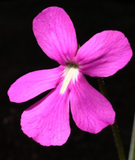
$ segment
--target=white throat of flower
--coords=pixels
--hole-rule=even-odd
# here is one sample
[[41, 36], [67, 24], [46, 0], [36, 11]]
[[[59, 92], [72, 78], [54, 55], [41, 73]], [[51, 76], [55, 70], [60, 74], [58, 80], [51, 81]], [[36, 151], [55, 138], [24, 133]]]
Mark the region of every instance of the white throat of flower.
[[64, 69], [64, 72], [63, 77], [64, 75], [64, 80], [61, 88], [60, 93], [63, 94], [67, 88], [67, 87], [72, 79], [73, 84], [75, 81], [75, 79], [76, 81], [79, 73], [78, 68], [79, 67], [75, 64], [71, 63]]

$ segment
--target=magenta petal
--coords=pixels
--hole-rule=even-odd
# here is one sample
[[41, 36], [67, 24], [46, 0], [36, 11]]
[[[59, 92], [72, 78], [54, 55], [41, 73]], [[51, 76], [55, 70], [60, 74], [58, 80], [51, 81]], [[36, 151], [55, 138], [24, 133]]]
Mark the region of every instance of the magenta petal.
[[84, 76], [80, 74], [76, 83], [71, 85], [70, 100], [71, 106], [71, 110], [73, 118], [76, 124], [81, 130], [86, 131], [92, 133], [97, 133], [107, 126], [113, 124], [115, 119], [115, 113], [109, 101], [101, 94], [90, 85], [87, 81]]
[[8, 94], [10, 101], [19, 103], [24, 102], [31, 99], [40, 94], [46, 91], [55, 87], [59, 83], [63, 72], [62, 73], [63, 68], [61, 65], [60, 67], [52, 69], [43, 70], [35, 71], [29, 73], [21, 77], [14, 82], [10, 87], [8, 91]]
[[33, 21], [33, 31], [39, 45], [42, 49], [50, 58], [55, 60], [61, 64], [64, 64], [72, 60], [76, 53], [77, 49], [77, 42], [75, 30], [72, 22], [70, 18], [67, 14], [62, 8], [56, 7], [49, 7], [45, 9], [42, 12], [37, 15]]
[[70, 134], [69, 115], [69, 94], [70, 93], [66, 92], [62, 95], [58, 94], [60, 93], [60, 86], [59, 86], [54, 90], [49, 94], [49, 95], [38, 102], [23, 112], [21, 118], [21, 124], [23, 132], [29, 137], [31, 137], [37, 142], [44, 146], [56, 145], [60, 145], [64, 144], [67, 140]]
[[130, 60], [132, 56], [132, 51], [129, 43], [127, 39], [124, 34], [119, 31], [104, 31], [95, 35], [84, 44], [78, 51], [77, 55], [76, 60], [80, 65], [80, 71], [81, 71], [85, 74], [96, 77], [106, 77], [112, 75], [125, 66]]

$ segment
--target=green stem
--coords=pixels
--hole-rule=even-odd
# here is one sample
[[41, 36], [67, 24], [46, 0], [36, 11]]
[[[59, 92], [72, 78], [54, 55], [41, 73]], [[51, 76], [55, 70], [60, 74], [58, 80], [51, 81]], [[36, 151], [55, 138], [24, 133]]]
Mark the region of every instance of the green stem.
[[[119, 131], [118, 126], [116, 123], [116, 120], [115, 123], [111, 126], [112, 128], [113, 133], [114, 137], [117, 150], [119, 158], [119, 160], [126, 160], [124, 152], [122, 143]], [[106, 89], [105, 84], [103, 78], [97, 78], [100, 89], [102, 94], [108, 99], [109, 99]]]
[[133, 126], [131, 138], [130, 147], [128, 160], [135, 160], [135, 113], [134, 116]]

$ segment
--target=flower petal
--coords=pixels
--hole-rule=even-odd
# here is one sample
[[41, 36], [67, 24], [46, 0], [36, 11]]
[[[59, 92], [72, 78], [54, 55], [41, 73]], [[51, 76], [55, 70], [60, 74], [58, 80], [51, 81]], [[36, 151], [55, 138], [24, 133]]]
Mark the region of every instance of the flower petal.
[[78, 51], [77, 55], [76, 60], [80, 65], [80, 71], [81, 71], [85, 74], [95, 77], [107, 77], [114, 74], [119, 70], [123, 68], [130, 60], [132, 56], [132, 51], [129, 43], [127, 39], [123, 33], [119, 31], [104, 31], [95, 35], [84, 44]]
[[10, 99], [10, 101], [19, 103], [24, 102], [31, 99], [40, 94], [46, 91], [55, 87], [59, 82], [61, 78], [62, 74], [63, 67], [61, 65], [60, 67], [56, 67], [58, 68], [44, 70], [34, 71], [24, 75], [15, 81], [10, 87], [8, 91], [8, 95]]
[[64, 64], [72, 60], [76, 53], [77, 49], [77, 42], [75, 30], [72, 22], [70, 18], [67, 14], [62, 8], [56, 7], [49, 7], [45, 9], [42, 12], [37, 15], [33, 21], [33, 31], [39, 45], [42, 49], [50, 58], [55, 60], [61, 64]]
[[71, 106], [71, 112], [74, 120], [76, 124], [81, 130], [86, 131], [92, 133], [97, 133], [107, 126], [113, 124], [115, 119], [115, 113], [109, 101], [101, 94], [90, 85], [82, 74], [79, 74], [78, 79], [78, 80], [75, 84], [71, 84], [70, 100]]
[[70, 134], [69, 115], [69, 91], [65, 92], [62, 96], [60, 93], [60, 85], [44, 98], [27, 109], [22, 113], [21, 120], [21, 124], [23, 132], [29, 137], [31, 137], [37, 142], [44, 146], [56, 145], [60, 145], [64, 144], [67, 140]]

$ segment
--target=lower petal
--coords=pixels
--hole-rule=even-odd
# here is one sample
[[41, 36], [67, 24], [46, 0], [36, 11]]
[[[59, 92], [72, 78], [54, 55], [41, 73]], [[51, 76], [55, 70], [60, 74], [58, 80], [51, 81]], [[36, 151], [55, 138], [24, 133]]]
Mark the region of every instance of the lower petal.
[[55, 87], [57, 86], [59, 82], [63, 72], [62, 73], [63, 67], [62, 66], [52, 69], [40, 70], [31, 72], [24, 75], [15, 81], [10, 87], [8, 91], [8, 95], [10, 99], [10, 101], [19, 103], [24, 102], [31, 99], [40, 94], [46, 91]]
[[34, 140], [44, 146], [56, 145], [60, 145], [64, 144], [67, 140], [70, 134], [69, 115], [69, 93], [67, 90], [62, 96], [60, 93], [60, 85], [48, 95], [27, 109], [22, 113], [21, 120], [21, 124], [23, 132], [29, 137], [33, 138]]
[[115, 113], [109, 101], [101, 94], [90, 85], [82, 74], [79, 74], [78, 80], [75, 84], [71, 84], [70, 100], [71, 106], [71, 110], [73, 118], [76, 124], [81, 130], [86, 131], [92, 133], [97, 133], [107, 126], [113, 124], [115, 119]]

